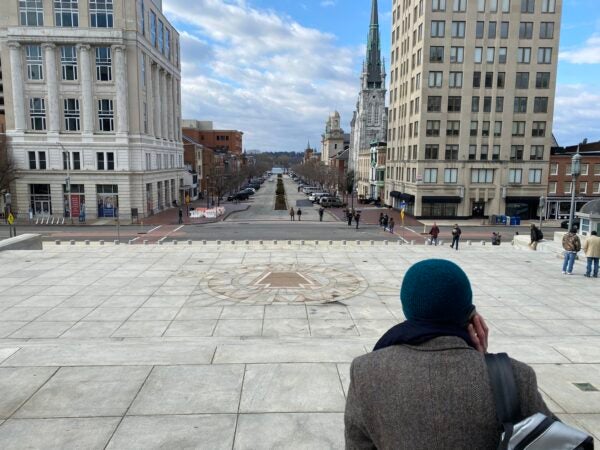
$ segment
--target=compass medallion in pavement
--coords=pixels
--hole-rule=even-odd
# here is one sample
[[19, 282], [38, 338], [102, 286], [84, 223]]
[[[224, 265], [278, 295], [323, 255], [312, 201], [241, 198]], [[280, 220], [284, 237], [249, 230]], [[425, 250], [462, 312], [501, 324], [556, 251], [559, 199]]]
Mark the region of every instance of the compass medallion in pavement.
[[368, 284], [362, 277], [337, 269], [318, 265], [286, 264], [270, 264], [272, 265], [239, 266], [227, 271], [214, 270], [205, 274], [197, 289], [210, 294], [220, 299], [234, 301], [244, 304], [295, 304], [299, 303], [318, 304], [338, 301], [351, 298], [360, 294], [366, 290]]

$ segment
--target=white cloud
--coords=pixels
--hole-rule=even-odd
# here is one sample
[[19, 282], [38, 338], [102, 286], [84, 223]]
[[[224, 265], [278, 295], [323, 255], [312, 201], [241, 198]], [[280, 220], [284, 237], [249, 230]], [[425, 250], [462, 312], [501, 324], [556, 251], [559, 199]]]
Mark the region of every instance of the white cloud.
[[583, 47], [576, 49], [562, 51], [559, 56], [561, 60], [576, 64], [600, 64], [600, 35], [596, 34], [587, 39]]
[[321, 6], [324, 7], [331, 7], [336, 5], [336, 0], [322, 0], [320, 3]]
[[592, 141], [600, 140], [600, 128], [597, 123], [600, 123], [600, 111], [597, 107], [600, 102], [600, 94], [593, 86], [576, 84], [567, 85], [558, 85], [555, 103], [554, 128], [553, 126], [554, 133], [560, 145], [573, 145], [586, 138]]
[[239, 129], [245, 132], [244, 145], [248, 148], [259, 148], [267, 150], [302, 150], [308, 138], [316, 145], [330, 110], [337, 106], [345, 121], [349, 122], [359, 86], [358, 68], [363, 55], [362, 48], [340, 46], [334, 35], [303, 26], [291, 18], [270, 10], [259, 10], [251, 7], [243, 0], [230, 1], [220, 0], [165, 0], [164, 7], [167, 14], [187, 31], [182, 32], [182, 89], [184, 117], [215, 121], [216, 126]]

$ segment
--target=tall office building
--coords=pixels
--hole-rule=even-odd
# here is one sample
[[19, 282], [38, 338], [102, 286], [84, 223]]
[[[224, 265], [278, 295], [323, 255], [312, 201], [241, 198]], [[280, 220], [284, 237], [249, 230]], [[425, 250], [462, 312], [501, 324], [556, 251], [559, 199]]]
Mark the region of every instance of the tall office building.
[[540, 197], [546, 193], [550, 155], [562, 0], [393, 0], [393, 12], [388, 149], [386, 168], [386, 202], [396, 207], [405, 206], [407, 211], [419, 217], [479, 217], [503, 214], [531, 218], [536, 216]]
[[162, 14], [161, 2], [157, 0], [116, 1], [110, 0], [7, 0], [0, 3], [0, 54], [4, 78], [7, 135], [9, 139], [9, 150], [17, 164], [19, 177], [13, 189], [13, 208], [25, 214], [31, 209], [35, 215], [76, 216], [85, 209], [87, 218], [145, 216], [172, 205], [174, 200], [181, 201], [183, 184], [183, 149], [181, 136], [180, 57], [178, 33]]

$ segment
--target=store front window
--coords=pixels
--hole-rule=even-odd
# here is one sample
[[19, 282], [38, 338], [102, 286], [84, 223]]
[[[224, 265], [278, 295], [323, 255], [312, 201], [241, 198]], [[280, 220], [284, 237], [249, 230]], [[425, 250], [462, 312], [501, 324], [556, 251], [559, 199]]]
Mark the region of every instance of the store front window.
[[52, 215], [51, 192], [50, 185], [44, 184], [29, 184], [30, 200], [30, 205], [31, 209], [35, 215], [47, 216]]
[[118, 185], [96, 185], [98, 213], [98, 217], [118, 217]]
[[63, 184], [63, 207], [64, 217], [70, 217], [75, 218], [85, 214], [85, 192], [84, 185], [78, 184], [70, 184], [70, 194], [71, 200], [69, 203], [67, 192], [66, 185]]

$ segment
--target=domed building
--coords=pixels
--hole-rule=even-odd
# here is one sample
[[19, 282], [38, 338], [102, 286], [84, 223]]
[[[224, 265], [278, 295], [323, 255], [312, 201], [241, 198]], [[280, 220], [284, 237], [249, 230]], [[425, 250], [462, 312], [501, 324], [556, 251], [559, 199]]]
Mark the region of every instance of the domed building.
[[576, 215], [576, 216], [580, 218], [580, 228], [579, 233], [584, 236], [590, 235], [591, 231], [596, 230], [600, 235], [600, 199], [596, 199], [586, 203]]

